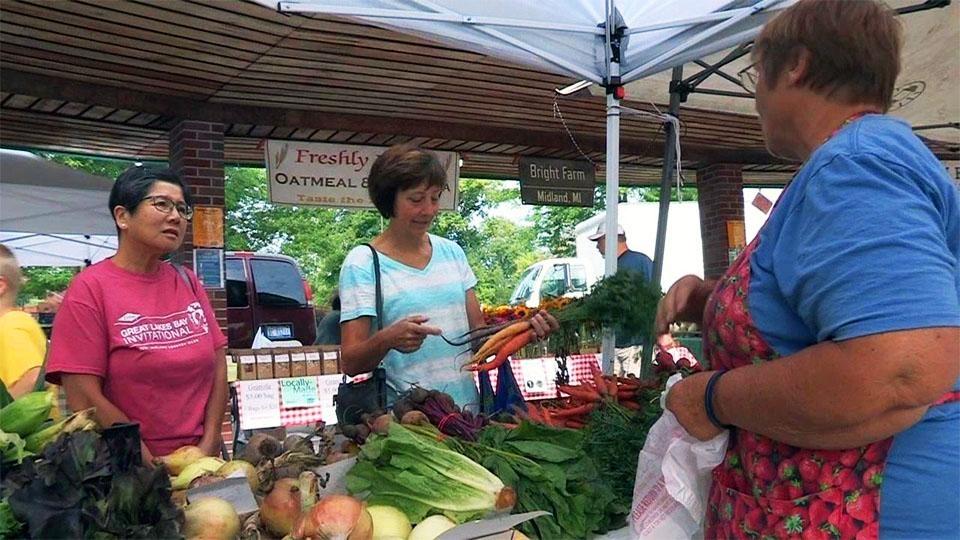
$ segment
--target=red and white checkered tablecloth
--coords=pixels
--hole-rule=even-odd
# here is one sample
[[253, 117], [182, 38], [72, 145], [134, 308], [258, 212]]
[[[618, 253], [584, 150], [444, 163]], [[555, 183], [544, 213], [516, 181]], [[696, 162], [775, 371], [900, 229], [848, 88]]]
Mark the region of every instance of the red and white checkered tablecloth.
[[[559, 365], [554, 357], [542, 357], [540, 358], [525, 358], [519, 359], [511, 358], [510, 365], [525, 400], [530, 401], [546, 399], [554, 399], [560, 397], [555, 381]], [[577, 385], [582, 381], [592, 379], [590, 362], [599, 367], [601, 358], [599, 354], [578, 354], [569, 356], [567, 360], [567, 367], [570, 385]], [[497, 378], [497, 370], [490, 371], [491, 384], [496, 390]]]
[[283, 405], [280, 389], [280, 379], [272, 379], [253, 381], [236, 381], [237, 390], [238, 410], [240, 414], [241, 429], [247, 429], [244, 425], [244, 407], [242, 385], [252, 383], [262, 383], [269, 381], [275, 383], [279, 396], [277, 403], [279, 410], [279, 418], [281, 426], [307, 425], [322, 421], [329, 425], [335, 424], [336, 420], [334, 398], [336, 394], [337, 387], [342, 380], [342, 374], [314, 376], [317, 380], [317, 387], [320, 404], [315, 406], [303, 407], [287, 407]]

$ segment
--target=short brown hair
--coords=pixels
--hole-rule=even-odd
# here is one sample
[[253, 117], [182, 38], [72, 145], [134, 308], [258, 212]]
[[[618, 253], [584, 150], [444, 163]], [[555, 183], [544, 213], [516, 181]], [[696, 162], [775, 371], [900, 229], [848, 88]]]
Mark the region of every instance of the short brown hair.
[[867, 103], [877, 105], [885, 112], [890, 107], [896, 79], [900, 71], [901, 31], [899, 22], [889, 8], [873, 0], [801, 0], [766, 24], [754, 42], [752, 54], [759, 64], [768, 86], [775, 87], [781, 74], [796, 62], [802, 50], [809, 51], [810, 61], [806, 75], [800, 83], [815, 91], [821, 92], [847, 103]]
[[23, 277], [17, 260], [14, 254], [7, 246], [0, 244], [0, 277], [4, 278], [7, 282], [8, 294], [12, 295], [10, 298], [4, 299], [4, 304], [11, 304], [15, 299], [20, 289], [23, 282]]
[[386, 218], [393, 218], [397, 192], [417, 186], [425, 182], [430, 186], [446, 187], [447, 182], [445, 169], [436, 155], [432, 152], [410, 144], [393, 145], [377, 158], [371, 168], [368, 180], [368, 192], [372, 201], [382, 216]]

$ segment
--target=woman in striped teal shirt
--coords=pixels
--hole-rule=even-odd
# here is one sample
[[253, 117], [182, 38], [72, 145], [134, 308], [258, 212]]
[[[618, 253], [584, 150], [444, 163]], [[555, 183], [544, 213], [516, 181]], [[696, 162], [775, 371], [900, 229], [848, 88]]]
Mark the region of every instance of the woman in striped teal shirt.
[[[477, 280], [461, 247], [454, 242], [428, 233], [439, 210], [440, 193], [447, 188], [445, 170], [434, 153], [409, 145], [399, 145], [390, 148], [375, 161], [370, 172], [368, 187], [371, 199], [383, 217], [389, 219], [389, 226], [370, 243], [378, 253], [383, 301], [382, 330], [376, 331], [375, 275], [371, 248], [359, 245], [348, 253], [340, 272], [342, 363], [345, 374], [352, 375], [373, 371], [381, 361], [387, 373], [387, 383], [394, 391], [404, 391], [413, 384], [449, 393], [460, 406], [478, 403], [478, 393], [472, 373], [460, 370], [469, 346], [453, 347], [437, 336], [459, 336], [484, 322], [474, 290]], [[540, 313], [530, 321], [540, 339], [559, 325], [550, 314]]]

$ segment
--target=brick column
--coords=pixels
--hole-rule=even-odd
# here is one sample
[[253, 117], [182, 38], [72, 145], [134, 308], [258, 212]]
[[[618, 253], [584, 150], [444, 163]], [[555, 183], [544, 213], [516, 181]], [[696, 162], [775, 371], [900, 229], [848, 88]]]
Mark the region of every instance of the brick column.
[[[224, 189], [224, 124], [182, 120], [169, 132], [169, 161], [171, 169], [177, 172], [189, 186], [195, 205], [224, 207], [225, 196]], [[227, 327], [226, 312], [226, 294], [224, 289], [206, 289], [222, 331], [226, 332]], [[187, 235], [183, 245], [176, 255], [179, 263], [192, 267], [193, 237], [192, 225], [187, 231]]]
[[741, 166], [729, 164], [712, 164], [698, 171], [698, 192], [705, 278], [719, 278], [729, 265], [728, 254], [727, 222], [733, 220], [744, 221], [744, 204], [742, 192], [743, 187]]

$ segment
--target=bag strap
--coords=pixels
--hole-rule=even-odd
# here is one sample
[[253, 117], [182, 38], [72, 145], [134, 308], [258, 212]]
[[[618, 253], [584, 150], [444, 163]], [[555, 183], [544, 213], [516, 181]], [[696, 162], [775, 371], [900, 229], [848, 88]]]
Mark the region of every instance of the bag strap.
[[383, 330], [383, 300], [381, 282], [381, 276], [379, 258], [377, 250], [369, 243], [364, 243], [372, 252], [375, 280], [375, 303], [376, 309], [378, 330]]
[[194, 294], [195, 298], [199, 300], [197, 293], [194, 282], [190, 280], [185, 270], [181, 265], [172, 262], [172, 265], [176, 271], [183, 280], [190, 288]]

